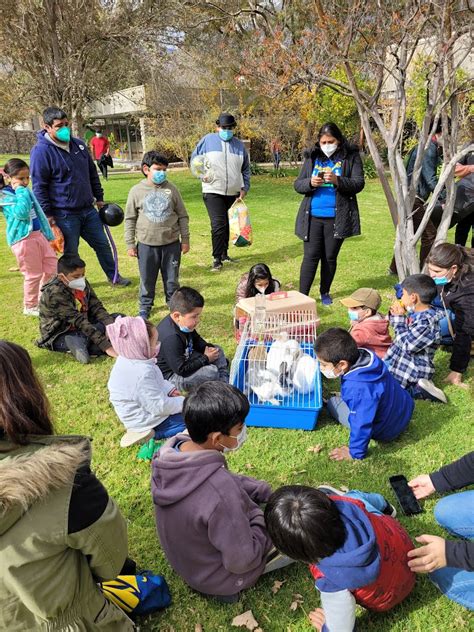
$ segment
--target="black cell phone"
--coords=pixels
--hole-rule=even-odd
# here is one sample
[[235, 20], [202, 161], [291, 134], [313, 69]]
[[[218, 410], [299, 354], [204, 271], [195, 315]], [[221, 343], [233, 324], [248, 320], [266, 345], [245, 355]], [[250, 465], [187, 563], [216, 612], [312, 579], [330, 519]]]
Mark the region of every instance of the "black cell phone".
[[409, 486], [406, 477], [402, 475], [396, 475], [389, 478], [390, 484], [405, 515], [409, 516], [420, 513], [423, 511], [411, 488]]

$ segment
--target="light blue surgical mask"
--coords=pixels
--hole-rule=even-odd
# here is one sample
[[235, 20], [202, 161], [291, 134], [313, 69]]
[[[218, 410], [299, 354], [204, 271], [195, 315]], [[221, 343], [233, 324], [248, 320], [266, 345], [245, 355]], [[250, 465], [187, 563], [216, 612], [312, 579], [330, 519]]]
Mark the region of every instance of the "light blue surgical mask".
[[451, 281], [445, 276], [441, 276], [443, 277], [434, 277], [433, 279], [436, 285], [439, 286], [443, 286], [449, 283]]
[[411, 305], [407, 305], [409, 306], [406, 306], [406, 310], [407, 314], [413, 314], [415, 311], [415, 306]]
[[152, 179], [153, 183], [157, 184], [161, 184], [162, 183], [166, 180], [167, 176], [166, 171], [160, 170], [156, 170], [154, 171], [153, 172]]
[[359, 320], [359, 316], [357, 311], [349, 309], [348, 310], [348, 315], [350, 320], [353, 321], [357, 321]]
[[234, 134], [235, 133], [231, 130], [228, 130], [220, 129], [218, 133], [219, 133], [219, 137], [222, 138], [220, 139], [226, 142], [231, 140]]
[[191, 329], [185, 326], [179, 326], [180, 331], [184, 333], [191, 333], [192, 331]]
[[56, 139], [60, 141], [61, 142], [66, 143], [70, 141], [71, 137], [71, 132], [69, 128], [70, 127], [61, 127], [60, 129], [55, 132]]

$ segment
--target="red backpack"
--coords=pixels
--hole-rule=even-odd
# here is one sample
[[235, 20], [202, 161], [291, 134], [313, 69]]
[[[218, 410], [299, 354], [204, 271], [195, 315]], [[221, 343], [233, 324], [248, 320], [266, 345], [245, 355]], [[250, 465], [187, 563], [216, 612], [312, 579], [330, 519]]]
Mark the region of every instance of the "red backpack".
[[[374, 582], [366, 586], [351, 591], [357, 603], [370, 610], [381, 612], [391, 609], [405, 599], [410, 593], [414, 587], [416, 576], [409, 568], [407, 562], [407, 552], [415, 548], [407, 532], [398, 521], [389, 516], [369, 513], [361, 501], [347, 497], [335, 496], [330, 496], [331, 500], [338, 502], [349, 502], [359, 507], [369, 519], [374, 530], [381, 561], [379, 575]], [[325, 576], [316, 565], [310, 565], [310, 570], [315, 580]]]

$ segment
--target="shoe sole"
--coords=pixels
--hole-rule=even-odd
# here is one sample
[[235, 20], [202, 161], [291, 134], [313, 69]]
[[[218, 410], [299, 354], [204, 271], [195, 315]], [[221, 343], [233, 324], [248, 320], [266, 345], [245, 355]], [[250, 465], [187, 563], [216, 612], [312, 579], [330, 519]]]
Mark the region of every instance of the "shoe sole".
[[437, 387], [431, 382], [425, 379], [420, 379], [417, 384], [420, 390], [432, 401], [438, 402], [447, 403], [447, 398], [443, 391]]
[[336, 495], [343, 496], [347, 493], [330, 485], [322, 485], [317, 487], [318, 490], [322, 492], [327, 494], [327, 490], [328, 490], [330, 494]]

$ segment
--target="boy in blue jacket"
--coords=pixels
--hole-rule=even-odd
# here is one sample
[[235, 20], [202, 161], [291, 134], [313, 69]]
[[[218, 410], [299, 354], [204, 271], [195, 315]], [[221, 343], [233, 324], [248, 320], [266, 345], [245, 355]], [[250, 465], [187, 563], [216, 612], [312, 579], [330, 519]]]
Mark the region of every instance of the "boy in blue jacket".
[[315, 344], [315, 350], [322, 374], [329, 379], [341, 378], [341, 396], [330, 397], [327, 405], [329, 413], [340, 423], [350, 429], [349, 445], [331, 450], [330, 459], [339, 460], [362, 459], [366, 456], [370, 439], [382, 441], [391, 441], [398, 437], [407, 427], [413, 413], [414, 403], [409, 393], [403, 389], [390, 373], [384, 363], [373, 352], [359, 347], [348, 332], [340, 328], [331, 328], [318, 337]]

